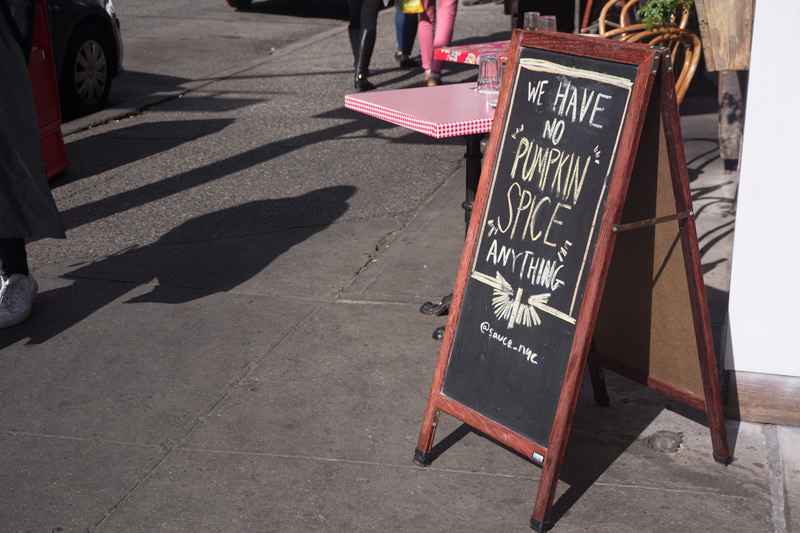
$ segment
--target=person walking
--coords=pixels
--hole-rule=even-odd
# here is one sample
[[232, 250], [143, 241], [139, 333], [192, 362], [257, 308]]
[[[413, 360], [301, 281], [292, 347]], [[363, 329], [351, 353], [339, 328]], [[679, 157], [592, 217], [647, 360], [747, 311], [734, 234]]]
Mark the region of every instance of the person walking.
[[418, 20], [418, 15], [415, 13], [406, 13], [401, 10], [398, 1], [395, 17], [395, 26], [398, 44], [398, 50], [395, 55], [395, 58], [401, 68], [405, 69], [417, 67], [418, 63], [410, 57], [414, 42], [417, 34]]
[[441, 85], [441, 69], [443, 64], [442, 60], [433, 60], [433, 49], [450, 45], [454, 27], [454, 22], [458, 5], [458, 0], [423, 0], [423, 11], [420, 16], [418, 28], [418, 35], [421, 54], [422, 66], [425, 71], [425, 76], [428, 86]]
[[367, 79], [369, 72], [369, 66], [376, 39], [377, 15], [383, 4], [382, 0], [348, 0], [350, 15], [348, 31], [354, 58], [355, 75], [354, 88], [359, 92], [371, 90], [376, 87]]
[[13, 326], [25, 320], [30, 314], [38, 286], [28, 267], [25, 237], [65, 237], [60, 218], [47, 182], [34, 101], [27, 70], [33, 36], [35, 9], [35, 0], [0, 0], [0, 77], [3, 81], [0, 87], [0, 329]]

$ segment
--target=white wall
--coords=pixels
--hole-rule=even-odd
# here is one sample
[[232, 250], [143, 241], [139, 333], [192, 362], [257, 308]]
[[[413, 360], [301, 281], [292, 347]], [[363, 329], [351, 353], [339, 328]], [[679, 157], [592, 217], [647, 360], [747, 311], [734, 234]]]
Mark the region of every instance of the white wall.
[[732, 264], [725, 368], [742, 371], [795, 376], [800, 376], [800, 74], [800, 50], [796, 31], [791, 30], [800, 20], [800, 0], [756, 0], [750, 71], [743, 141], [740, 163], [740, 176]]

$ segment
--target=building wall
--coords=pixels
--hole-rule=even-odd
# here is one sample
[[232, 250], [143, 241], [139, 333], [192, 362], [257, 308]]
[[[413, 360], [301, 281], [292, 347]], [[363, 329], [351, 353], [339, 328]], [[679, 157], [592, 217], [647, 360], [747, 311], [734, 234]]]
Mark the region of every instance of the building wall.
[[761, 380], [774, 375], [773, 386], [787, 387], [786, 394], [795, 397], [795, 407], [800, 404], [800, 345], [797, 340], [800, 329], [800, 130], [800, 58], [796, 57], [797, 41], [785, 22], [800, 20], [800, 3], [796, 0], [756, 0], [745, 123], [740, 163], [739, 186], [732, 263], [725, 368], [739, 376], [740, 383], [749, 376]]

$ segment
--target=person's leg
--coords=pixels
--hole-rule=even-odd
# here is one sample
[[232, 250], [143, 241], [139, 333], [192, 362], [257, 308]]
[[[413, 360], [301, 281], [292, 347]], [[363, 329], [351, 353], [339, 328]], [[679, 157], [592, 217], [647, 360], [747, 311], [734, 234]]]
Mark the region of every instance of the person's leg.
[[396, 35], [398, 46], [398, 54], [403, 54], [404, 38], [404, 25], [406, 14], [399, 9], [395, 9], [395, 25]]
[[348, 0], [349, 12], [349, 24], [348, 28], [358, 30], [360, 29], [361, 21], [361, 10], [362, 0]]
[[[458, 0], [439, 0], [437, 6], [435, 34], [433, 42], [433, 49], [447, 46], [451, 43], [454, 27], [454, 22], [458, 4]], [[441, 72], [443, 61], [439, 60], [432, 60], [430, 68], [432, 76], [437, 75]]]
[[29, 273], [25, 243], [24, 238], [0, 238], [0, 272], [7, 278], [14, 274], [21, 274], [27, 277]]
[[400, 64], [400, 68], [406, 69], [416, 67], [418, 63], [409, 57], [412, 50], [417, 31], [417, 14], [403, 13], [397, 8], [395, 18], [395, 23], [398, 45], [398, 50], [394, 56], [396, 61]]
[[417, 14], [404, 14], [404, 19], [402, 27], [402, 40], [400, 49], [405, 56], [410, 56], [412, 51], [414, 42], [416, 38], [418, 22], [418, 18]]
[[364, 29], [372, 31], [376, 31], [377, 25], [377, 19], [378, 13], [382, 5], [382, 0], [363, 0], [361, 3], [361, 16], [360, 21], [361, 29]]
[[423, 6], [423, 11], [420, 15], [418, 26], [418, 38], [420, 47], [422, 67], [426, 72], [430, 72], [433, 51], [434, 27], [436, 16], [436, 0], [422, 0]]
[[349, 23], [348, 30], [351, 47], [354, 59], [354, 68], [356, 67], [358, 59], [359, 42], [358, 37], [360, 28], [361, 10], [361, 0], [348, 0], [349, 10]]
[[374, 47], [376, 37], [377, 17], [379, 9], [382, 4], [382, 0], [362, 0], [361, 6], [360, 30], [358, 36], [359, 48], [355, 74], [355, 80], [354, 85], [356, 90], [361, 91], [366, 91], [376, 88], [373, 84], [369, 82], [367, 78], [370, 60]]
[[2, 275], [0, 275], [0, 328], [10, 327], [24, 321], [30, 314], [34, 298], [38, 290], [37, 283], [28, 270], [27, 258], [24, 239], [20, 238], [0, 239], [0, 262], [2, 262]]

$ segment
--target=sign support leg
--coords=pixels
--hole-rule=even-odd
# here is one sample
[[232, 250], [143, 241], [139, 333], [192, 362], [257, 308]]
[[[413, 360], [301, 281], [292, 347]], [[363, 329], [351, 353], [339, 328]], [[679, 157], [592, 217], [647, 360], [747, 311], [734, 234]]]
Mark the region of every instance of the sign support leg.
[[[716, 362], [710, 328], [710, 323], [696, 229], [695, 218], [691, 216], [680, 221], [680, 234], [695, 333], [704, 392], [705, 409], [708, 419], [711, 434], [714, 460], [723, 464], [728, 464], [733, 460], [728, 444], [719, 386], [719, 378], [716, 371]], [[666, 62], [661, 63], [662, 74], [657, 81], [660, 85], [660, 105], [676, 207], [678, 212], [691, 211], [691, 193], [686, 165], [680, 163], [685, 161], [685, 156], [675, 93], [672, 89], [673, 75], [667, 68]]]
[[593, 392], [593, 396], [596, 403], [601, 406], [606, 407], [610, 406], [610, 399], [608, 395], [605, 379], [604, 370], [600, 365], [598, 365], [594, 357], [594, 352], [591, 348], [587, 364]]
[[429, 405], [424, 417], [417, 448], [415, 451], [414, 462], [421, 466], [427, 466], [432, 462], [431, 451], [440, 414], [440, 410]]

